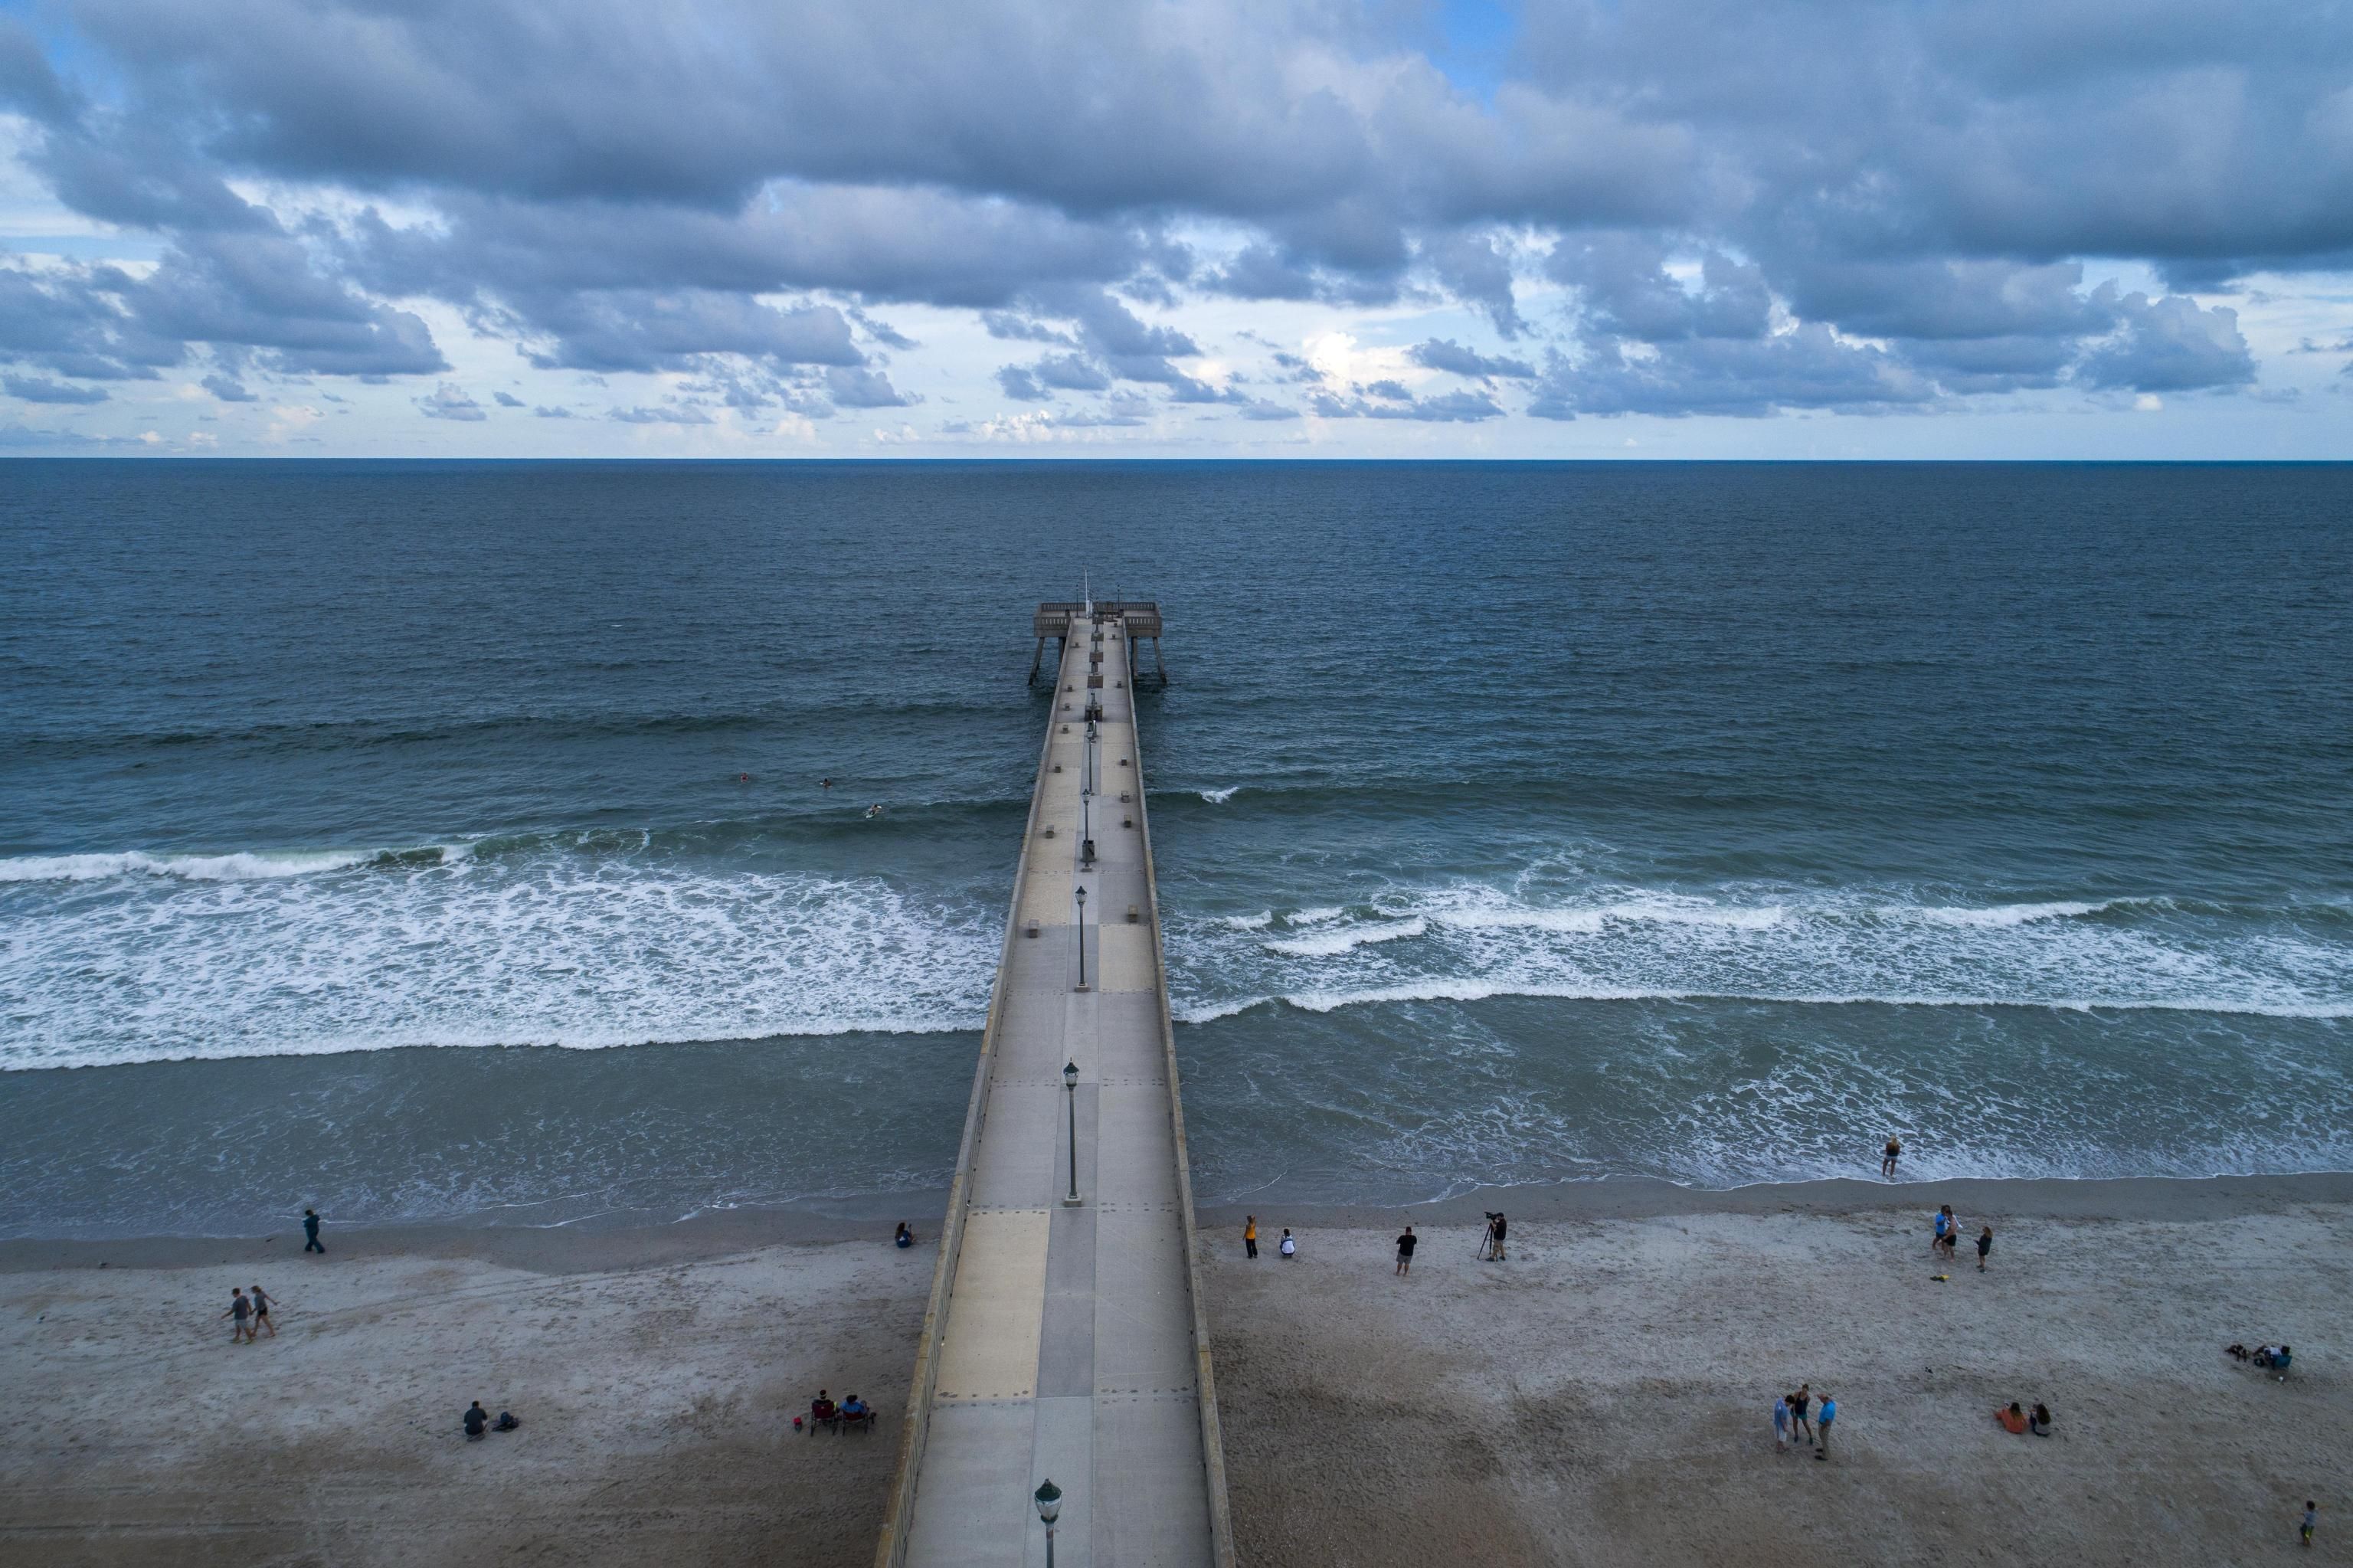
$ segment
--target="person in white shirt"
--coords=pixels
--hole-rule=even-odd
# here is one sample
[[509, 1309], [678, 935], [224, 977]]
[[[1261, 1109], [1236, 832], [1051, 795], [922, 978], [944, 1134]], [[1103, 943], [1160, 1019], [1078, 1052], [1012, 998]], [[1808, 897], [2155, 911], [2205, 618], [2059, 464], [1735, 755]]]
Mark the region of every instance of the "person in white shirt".
[[1295, 1257], [1297, 1254], [1297, 1245], [1290, 1230], [1286, 1227], [1282, 1232], [1278, 1249], [1280, 1255], [1286, 1258]]

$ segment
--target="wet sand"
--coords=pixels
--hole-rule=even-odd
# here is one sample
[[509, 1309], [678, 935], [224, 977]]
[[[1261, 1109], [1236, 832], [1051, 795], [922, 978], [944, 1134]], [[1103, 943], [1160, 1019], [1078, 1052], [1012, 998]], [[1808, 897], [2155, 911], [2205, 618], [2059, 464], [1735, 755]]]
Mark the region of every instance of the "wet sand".
[[[2353, 1437], [2353, 1392], [2333, 1347], [2353, 1282], [2353, 1177], [2293, 1177], [2202, 1182], [1824, 1183], [1706, 1193], [1639, 1182], [1515, 1192], [1406, 1211], [1255, 1208], [1268, 1245], [1244, 1262], [1236, 1210], [1204, 1214], [1205, 1270], [1237, 1531], [1246, 1564], [1537, 1563], [2256, 1563], [2292, 1552], [2302, 1499], [2322, 1502], [2320, 1544], [2297, 1561], [2353, 1561], [2353, 1500], [2340, 1488]], [[934, 1255], [890, 1248], [868, 1221], [741, 1213], [656, 1228], [329, 1230], [326, 1259], [301, 1255], [301, 1238], [0, 1243], [0, 1394], [15, 1417], [0, 1435], [0, 1563], [402, 1565], [483, 1555], [544, 1563], [871, 1563]], [[1773, 1449], [1770, 1398], [1802, 1379], [1841, 1402], [1831, 1461]], [[794, 1436], [788, 1420], [818, 1385], [864, 1393], [886, 1416], [872, 1437]], [[1998, 1231], [1990, 1273], [1929, 1260], [1925, 1213], [1940, 1200]], [[232, 1286], [259, 1281], [283, 1300], [278, 1340], [234, 1348], [218, 1313]], [[2291, 1381], [2271, 1382], [2219, 1354], [2231, 1339], [2297, 1343]], [[2010, 1397], [2053, 1406], [2059, 1435], [2047, 1441], [2000, 1433], [1989, 1412]], [[470, 1397], [523, 1416], [522, 1430], [468, 1445], [456, 1420]], [[1514, 1213], [1513, 1258], [1478, 1262], [1476, 1219], [1487, 1205]], [[1393, 1276], [1391, 1237], [1408, 1217], [1425, 1236], [1410, 1278]], [[1303, 1235], [1303, 1257], [1285, 1263], [1271, 1244], [1286, 1224]]]

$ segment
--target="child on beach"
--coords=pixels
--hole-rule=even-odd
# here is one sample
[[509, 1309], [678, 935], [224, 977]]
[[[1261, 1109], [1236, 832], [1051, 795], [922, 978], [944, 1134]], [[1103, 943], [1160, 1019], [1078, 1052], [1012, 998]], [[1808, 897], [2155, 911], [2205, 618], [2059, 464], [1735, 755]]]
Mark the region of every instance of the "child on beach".
[[274, 1326], [270, 1319], [270, 1308], [276, 1304], [274, 1298], [267, 1295], [258, 1284], [250, 1287], [250, 1298], [253, 1303], [254, 1321], [255, 1327], [259, 1330], [266, 1330], [272, 1338], [276, 1337]]
[[1788, 1395], [1778, 1396], [1773, 1405], [1771, 1414], [1775, 1435], [1777, 1451], [1786, 1451], [1788, 1442], [1789, 1412]]
[[1957, 1223], [1949, 1204], [1942, 1206], [1932, 1218], [1932, 1255], [1940, 1248], [1949, 1253], [1954, 1243]]
[[252, 1308], [241, 1288], [233, 1287], [231, 1306], [221, 1316], [233, 1319], [232, 1343], [246, 1342], [252, 1335], [250, 1316]]
[[2307, 1549], [2311, 1546], [2316, 1521], [2316, 1504], [2311, 1499], [2306, 1499], [2300, 1527], [2300, 1540], [2303, 1546]]
[[1882, 1173], [1884, 1178], [1892, 1180], [1895, 1176], [1897, 1162], [1902, 1150], [1899, 1139], [1891, 1135], [1884, 1147], [1882, 1162]]
[[1285, 1258], [1294, 1258], [1297, 1254], [1297, 1245], [1289, 1228], [1283, 1228], [1278, 1249], [1280, 1255]]
[[1409, 1224], [1397, 1240], [1397, 1262], [1394, 1273], [1399, 1276], [1408, 1276], [1417, 1242], [1412, 1227]]
[[1803, 1433], [1808, 1441], [1813, 1441], [1816, 1436], [1815, 1429], [1809, 1414], [1812, 1401], [1810, 1384], [1801, 1384], [1799, 1390], [1788, 1397], [1794, 1429]]
[[1978, 1270], [1983, 1273], [1987, 1268], [1987, 1260], [1993, 1244], [1993, 1229], [1988, 1224], [1982, 1230], [1977, 1241], [1977, 1250], [1978, 1258]]
[[1255, 1259], [1258, 1255], [1257, 1233], [1255, 1215], [1247, 1215], [1243, 1235], [1247, 1258]]
[[2004, 1408], [1998, 1408], [1995, 1414], [1996, 1419], [2004, 1430], [2013, 1435], [2024, 1435], [2028, 1425], [2027, 1418], [2020, 1404], [2013, 1401]]

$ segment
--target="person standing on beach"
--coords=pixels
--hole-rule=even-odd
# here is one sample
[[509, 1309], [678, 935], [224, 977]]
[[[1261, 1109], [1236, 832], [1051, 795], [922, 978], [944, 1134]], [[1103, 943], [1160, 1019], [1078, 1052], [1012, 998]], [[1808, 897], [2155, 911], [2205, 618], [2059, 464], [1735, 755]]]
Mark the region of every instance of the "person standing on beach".
[[1257, 1232], [1254, 1215], [1247, 1215], [1244, 1237], [1247, 1258], [1254, 1259], [1258, 1256]]
[[2316, 1522], [2316, 1506], [2314, 1500], [2306, 1499], [2300, 1527], [2300, 1540], [2303, 1546], [2307, 1549], [2311, 1547]]
[[1397, 1240], [1397, 1261], [1395, 1273], [1400, 1277], [1409, 1274], [1417, 1242], [1412, 1227], [1409, 1224]]
[[1932, 1220], [1932, 1255], [1941, 1249], [1948, 1252], [1954, 1243], [1956, 1222], [1950, 1205], [1942, 1205]]
[[1882, 1173], [1884, 1178], [1892, 1180], [1895, 1176], [1898, 1159], [1902, 1150], [1899, 1138], [1891, 1135], [1883, 1150]]
[[1771, 1412], [1777, 1451], [1786, 1451], [1788, 1445], [1789, 1414], [1788, 1395], [1777, 1396]]
[[250, 1298], [253, 1303], [254, 1323], [257, 1330], [266, 1330], [270, 1337], [276, 1338], [276, 1330], [270, 1318], [270, 1308], [276, 1304], [274, 1298], [267, 1295], [258, 1284], [250, 1287]]
[[251, 1306], [240, 1287], [233, 1287], [231, 1306], [221, 1316], [233, 1319], [232, 1343], [245, 1342], [251, 1335]]
[[1816, 1458], [1827, 1461], [1829, 1438], [1838, 1413], [1835, 1398], [1826, 1394], [1822, 1399], [1819, 1415]]
[[1794, 1430], [1802, 1432], [1808, 1441], [1815, 1440], [1815, 1431], [1809, 1414], [1811, 1404], [1810, 1384], [1801, 1384], [1800, 1389], [1788, 1397]]
[[1488, 1254], [1492, 1260], [1504, 1260], [1506, 1256], [1506, 1242], [1507, 1225], [1504, 1214], [1501, 1212], [1495, 1212], [1488, 1217]]
[[315, 1252], [323, 1255], [325, 1250], [319, 1238], [321, 1222], [315, 1209], [306, 1208], [302, 1225], [306, 1234], [305, 1254]]
[[1993, 1231], [1989, 1224], [1982, 1229], [1976, 1245], [1978, 1258], [1978, 1270], [1983, 1273], [1987, 1268], [1987, 1260], [1993, 1244]]

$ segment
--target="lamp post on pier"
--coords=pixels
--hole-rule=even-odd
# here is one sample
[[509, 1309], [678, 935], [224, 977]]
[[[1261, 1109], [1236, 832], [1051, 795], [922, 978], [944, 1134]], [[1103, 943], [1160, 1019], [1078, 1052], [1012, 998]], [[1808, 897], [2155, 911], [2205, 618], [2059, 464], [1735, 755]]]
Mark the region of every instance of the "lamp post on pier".
[[1075, 929], [1077, 938], [1079, 976], [1076, 989], [1081, 991], [1088, 991], [1085, 964], [1084, 914], [1087, 892], [1082, 885], [1075, 889], [1078, 915]]
[[1047, 1543], [1047, 1568], [1052, 1568], [1054, 1558], [1054, 1526], [1059, 1514], [1062, 1495], [1060, 1489], [1048, 1478], [1032, 1496], [1039, 1517], [1045, 1525]]
[[1078, 1206], [1082, 1202], [1078, 1192], [1075, 1113], [1075, 1087], [1080, 1074], [1074, 1062], [1070, 1062], [1062, 1071], [1069, 1110], [1070, 1165], [1070, 1183], [1068, 1194], [1064, 1200], [1065, 1206]]

